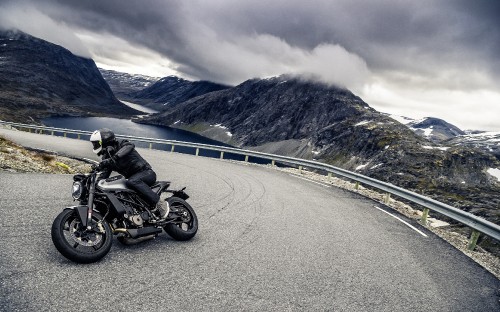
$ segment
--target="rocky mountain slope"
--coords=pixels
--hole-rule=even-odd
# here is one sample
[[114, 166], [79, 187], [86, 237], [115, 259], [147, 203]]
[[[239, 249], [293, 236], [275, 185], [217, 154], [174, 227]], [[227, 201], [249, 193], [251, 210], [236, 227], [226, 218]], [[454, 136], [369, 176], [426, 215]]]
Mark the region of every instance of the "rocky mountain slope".
[[187, 101], [161, 114], [146, 118], [147, 122], [162, 124], [195, 131], [208, 136], [216, 135], [219, 140], [238, 146], [257, 146], [272, 142], [291, 141], [298, 141], [309, 138], [315, 135], [317, 131], [333, 123], [349, 118], [357, 118], [366, 112], [375, 112], [368, 105], [348, 91], [296, 79], [284, 77], [261, 80], [257, 79], [249, 80], [233, 88], [210, 93]]
[[490, 153], [500, 160], [500, 132], [488, 132], [473, 130], [475, 131], [468, 130], [464, 131], [457, 127], [441, 119], [429, 117], [424, 118], [420, 120], [416, 120], [401, 116], [387, 115], [404, 124], [417, 134], [434, 142], [442, 144], [444, 146], [454, 146], [456, 147], [465, 146], [478, 149], [486, 153]]
[[161, 78], [142, 75], [125, 73], [112, 70], [107, 70], [102, 68], [98, 68], [105, 80], [108, 84], [115, 95], [120, 99], [127, 100], [131, 100], [130, 94], [136, 92], [140, 91], [150, 86], [159, 80]]
[[268, 152], [315, 159], [364, 174], [435, 198], [487, 218], [500, 224], [500, 180], [487, 172], [491, 169], [500, 168], [500, 162], [492, 155], [473, 148], [458, 146], [444, 146], [422, 137], [403, 124], [377, 111], [347, 90], [290, 77], [283, 76], [264, 80], [249, 80], [233, 88], [210, 93], [184, 102], [165, 112], [147, 117], [142, 122], [171, 126], [185, 129], [238, 146]]
[[452, 146], [466, 146], [482, 150], [482, 151], [493, 154], [500, 161], [500, 132], [481, 132], [477, 133], [474, 133], [457, 136], [443, 143]]
[[420, 120], [416, 120], [407, 124], [410, 128], [418, 134], [422, 135], [428, 138], [432, 141], [437, 142], [442, 142], [460, 135], [464, 135], [465, 132], [453, 125], [441, 119], [431, 117], [427, 117]]
[[134, 103], [141, 104], [159, 111], [163, 111], [195, 97], [208, 93], [229, 88], [230, 87], [207, 81], [190, 81], [173, 76], [169, 76], [161, 79], [155, 83], [144, 89], [136, 92], [129, 93], [129, 100]]
[[454, 125], [447, 122], [441, 119], [432, 117], [426, 117], [422, 119], [418, 120], [413, 119], [401, 116], [387, 115], [396, 120], [407, 126], [416, 133], [432, 141], [437, 143], [445, 141], [461, 135], [465, 135], [467, 133]]
[[92, 60], [76, 56], [69, 51], [61, 47], [18, 31], [0, 31], [0, 119], [13, 121], [28, 122], [38, 121], [44, 117], [61, 115], [70, 116], [130, 116], [138, 113], [118, 101], [109, 87], [102, 77], [95, 64]]

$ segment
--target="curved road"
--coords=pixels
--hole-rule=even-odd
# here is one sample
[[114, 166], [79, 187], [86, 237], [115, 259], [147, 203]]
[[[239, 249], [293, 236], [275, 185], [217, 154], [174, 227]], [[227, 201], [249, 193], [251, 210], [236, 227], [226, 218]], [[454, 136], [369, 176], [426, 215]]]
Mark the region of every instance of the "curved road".
[[[63, 207], [72, 204], [70, 193], [71, 175], [61, 175], [0, 173], [0, 311], [80, 311], [91, 310], [120, 311], [163, 311], [172, 310], [195, 311], [314, 311], [499, 311], [499, 280], [460, 252], [411, 220], [398, 215], [428, 236], [424, 236], [375, 207], [380, 205], [366, 198], [338, 189], [307, 181], [270, 168], [166, 152], [141, 149], [141, 153], [149, 160], [162, 179], [173, 181], [173, 187], [187, 186], [190, 202], [197, 212], [200, 222], [199, 234], [190, 242], [176, 242], [164, 233], [154, 240], [131, 246], [122, 246], [116, 241], [107, 257], [101, 262], [89, 265], [77, 265], [67, 260], [56, 251], [50, 239], [51, 222]], [[0, 134], [27, 146], [43, 148], [80, 156], [95, 157], [88, 142], [0, 129]]]

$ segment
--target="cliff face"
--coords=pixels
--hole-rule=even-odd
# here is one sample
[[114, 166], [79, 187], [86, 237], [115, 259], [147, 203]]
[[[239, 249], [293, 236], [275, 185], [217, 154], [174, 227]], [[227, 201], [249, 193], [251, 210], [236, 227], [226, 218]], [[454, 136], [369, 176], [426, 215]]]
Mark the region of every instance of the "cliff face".
[[0, 32], [0, 119], [28, 122], [38, 121], [43, 117], [62, 115], [73, 115], [77, 116], [86, 115], [130, 116], [138, 112], [124, 105], [117, 100], [108, 85], [102, 77], [95, 64], [92, 60], [76, 56], [69, 51], [61, 47], [20, 32], [10, 31]]
[[227, 86], [207, 81], [190, 81], [173, 76], [168, 76], [157, 81], [153, 84], [141, 90], [127, 94], [129, 100], [160, 111], [164, 111], [193, 98], [212, 92], [230, 88]]
[[435, 198], [499, 223], [500, 187], [499, 180], [486, 172], [491, 168], [500, 168], [500, 163], [493, 155], [465, 146], [445, 146], [422, 137], [409, 128], [386, 115], [378, 112], [347, 90], [290, 77], [283, 76], [270, 79], [247, 81], [233, 88], [207, 94], [182, 103], [165, 112], [147, 117], [142, 122], [182, 128], [241, 147], [267, 152], [315, 159], [370, 176]]
[[110, 87], [113, 92], [119, 99], [128, 100], [132, 99], [130, 95], [132, 93], [140, 91], [150, 86], [159, 80], [159, 78], [142, 75], [135, 74], [131, 74], [110, 70], [99, 68], [99, 70], [103, 77]]

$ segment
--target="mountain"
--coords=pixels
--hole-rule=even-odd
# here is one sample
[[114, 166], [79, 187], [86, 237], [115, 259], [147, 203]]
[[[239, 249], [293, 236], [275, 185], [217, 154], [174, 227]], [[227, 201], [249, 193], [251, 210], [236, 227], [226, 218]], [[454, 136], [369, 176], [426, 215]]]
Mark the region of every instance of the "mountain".
[[493, 155], [500, 161], [500, 132], [489, 132], [473, 130], [467, 130], [463, 131], [457, 127], [441, 119], [429, 117], [424, 118], [420, 120], [416, 120], [401, 116], [387, 115], [407, 126], [417, 134], [422, 136], [436, 143], [440, 143], [446, 146], [464, 146], [477, 149]]
[[464, 135], [465, 132], [453, 125], [441, 119], [437, 118], [430, 117], [426, 117], [426, 118], [408, 123], [409, 127], [418, 134], [423, 135], [427, 137], [432, 141], [437, 142], [441, 142], [455, 137], [460, 135]]
[[103, 77], [110, 87], [113, 92], [118, 98], [126, 100], [130, 99], [130, 94], [136, 92], [140, 91], [148, 87], [160, 79], [158, 77], [154, 77], [143, 75], [126, 73], [98, 68]]
[[[216, 136], [220, 140], [237, 146], [258, 147], [266, 144], [287, 141], [287, 145], [300, 145], [301, 140], [312, 140], [308, 146], [312, 147], [315, 139], [324, 131], [347, 120], [354, 124], [377, 118], [391, 123], [417, 140], [420, 138], [404, 126], [375, 111], [359, 98], [347, 90], [286, 76], [267, 79], [251, 79], [233, 88], [210, 93], [187, 101], [163, 113], [145, 118], [144, 121], [193, 130], [207, 136]], [[312, 156], [312, 148], [308, 154], [304, 150], [300, 156]]]
[[484, 217], [500, 224], [500, 182], [491, 169], [500, 168], [500, 162], [490, 154], [469, 147], [440, 145], [417, 134], [401, 123], [375, 110], [348, 90], [288, 76], [266, 79], [252, 79], [232, 88], [209, 93], [184, 102], [165, 112], [146, 117], [139, 122], [182, 128], [237, 146], [260, 151], [314, 159], [357, 172], [424, 194]]
[[467, 146], [481, 150], [485, 152], [493, 154], [500, 161], [500, 132], [471, 132], [473, 133], [457, 136], [445, 142], [445, 144], [453, 146]]
[[406, 117], [389, 115], [394, 119], [404, 124], [416, 133], [432, 141], [437, 143], [445, 141], [461, 135], [467, 134], [459, 128], [441, 119], [432, 117], [426, 117], [422, 119], [418, 120], [414, 120]]
[[14, 121], [27, 122], [40, 121], [43, 117], [56, 116], [111, 116], [122, 117], [134, 115], [138, 112], [126, 106], [117, 100], [107, 83], [103, 79], [94, 62], [90, 59], [75, 56], [69, 51], [59, 46], [18, 31], [0, 31], [0, 119]]
[[207, 81], [190, 81], [174, 76], [169, 76], [161, 79], [150, 86], [140, 91], [129, 93], [130, 101], [155, 109], [159, 111], [164, 111], [181, 103], [190, 99], [204, 94], [229, 88], [228, 86], [223, 85]]

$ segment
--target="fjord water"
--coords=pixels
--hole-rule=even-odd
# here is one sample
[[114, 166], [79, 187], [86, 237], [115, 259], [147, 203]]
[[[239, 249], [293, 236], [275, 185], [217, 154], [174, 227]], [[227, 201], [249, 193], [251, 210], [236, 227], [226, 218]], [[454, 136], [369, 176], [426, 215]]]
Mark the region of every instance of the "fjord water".
[[[59, 128], [89, 131], [93, 131], [102, 128], [108, 128], [112, 130], [117, 134], [127, 135], [131, 136], [181, 141], [222, 146], [229, 146], [220, 142], [206, 138], [202, 136], [183, 130], [152, 125], [141, 124], [130, 121], [132, 120], [104, 117], [50, 117], [42, 120], [43, 124], [47, 126]], [[176, 146], [174, 151], [185, 153], [194, 154], [194, 148], [180, 147]], [[170, 150], [171, 145], [154, 144], [154, 149]], [[219, 152], [202, 152], [207, 156], [218, 157]], [[149, 147], [148, 143], [134, 142], [137, 147]], [[82, 136], [82, 139], [90, 139], [86, 136]], [[76, 137], [76, 135], [67, 135], [70, 137]], [[59, 132], [55, 135], [62, 135]]]
[[135, 123], [130, 120], [105, 117], [52, 117], [41, 120], [45, 125], [53, 127], [89, 131], [93, 131], [102, 128], [108, 128], [112, 130], [117, 134], [127, 135], [131, 136], [153, 138], [162, 139], [183, 141], [223, 146], [223, 143], [183, 130], [158, 126]]
[[[231, 147], [231, 146], [202, 136], [188, 131], [167, 127], [135, 123], [130, 120], [106, 117], [50, 117], [42, 120], [43, 124], [50, 127], [88, 131], [92, 131], [103, 128], [108, 128], [112, 130], [117, 134], [139, 137], [181, 141], [195, 143]], [[146, 114], [156, 113], [157, 111], [138, 104], [120, 100], [126, 105]], [[196, 154], [196, 148], [175, 146], [175, 151], [180, 153], [191, 154]], [[217, 158], [221, 155], [218, 151], [200, 150], [198, 155]], [[228, 159], [241, 161], [245, 159], [245, 156], [226, 152], [223, 158]], [[172, 145], [166, 144], [153, 144], [153, 149], [167, 150], [171, 150]], [[268, 159], [262, 159], [255, 157], [251, 157], [249, 161], [261, 164], [266, 164], [270, 162]], [[137, 142], [132, 142], [139, 147], [148, 147], [149, 143]], [[68, 134], [69, 137], [76, 137], [77, 135]], [[83, 136], [82, 139], [89, 139], [89, 136]], [[62, 133], [56, 134], [54, 135], [63, 135]]]

